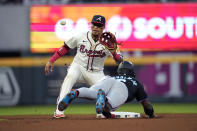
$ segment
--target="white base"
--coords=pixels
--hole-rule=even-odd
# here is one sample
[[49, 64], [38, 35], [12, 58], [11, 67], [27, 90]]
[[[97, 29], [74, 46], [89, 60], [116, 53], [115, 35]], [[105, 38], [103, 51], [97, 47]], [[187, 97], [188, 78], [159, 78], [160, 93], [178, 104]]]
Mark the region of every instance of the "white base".
[[[110, 113], [115, 114], [115, 118], [139, 118], [140, 117], [140, 113], [132, 112], [112, 112]], [[105, 118], [105, 116], [101, 114], [97, 114], [96, 117], [97, 118]]]

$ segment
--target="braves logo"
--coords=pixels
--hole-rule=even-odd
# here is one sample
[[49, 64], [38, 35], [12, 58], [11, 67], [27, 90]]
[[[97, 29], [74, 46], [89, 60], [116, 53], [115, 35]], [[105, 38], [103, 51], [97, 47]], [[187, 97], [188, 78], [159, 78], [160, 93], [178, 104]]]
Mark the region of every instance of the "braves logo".
[[97, 20], [101, 21], [101, 17], [98, 17]]
[[81, 45], [80, 47], [80, 51], [81, 53], [85, 53], [88, 55], [86, 56], [93, 57], [98, 57], [102, 58], [106, 56], [105, 52], [102, 51], [104, 50], [89, 50], [85, 48], [85, 45]]

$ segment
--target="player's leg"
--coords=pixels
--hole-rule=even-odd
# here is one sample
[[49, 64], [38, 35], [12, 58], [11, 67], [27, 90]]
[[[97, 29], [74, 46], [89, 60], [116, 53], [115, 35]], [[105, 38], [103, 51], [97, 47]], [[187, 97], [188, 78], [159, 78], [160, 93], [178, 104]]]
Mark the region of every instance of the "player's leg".
[[68, 70], [67, 74], [61, 86], [60, 92], [59, 96], [57, 100], [57, 106], [54, 116], [55, 117], [57, 118], [59, 114], [59, 116], [64, 116], [61, 114], [65, 114], [64, 113], [63, 111], [59, 111], [58, 109], [58, 105], [60, 102], [65, 96], [65, 95], [69, 93], [73, 86], [79, 78], [81, 75], [80, 69], [78, 64], [72, 63], [72, 64]]
[[[112, 87], [108, 92], [101, 89], [99, 90], [97, 95], [96, 110], [97, 113], [100, 114], [102, 113], [106, 118], [113, 118], [113, 115], [109, 112], [116, 110], [120, 105], [124, 104], [128, 97], [128, 91], [126, 86], [121, 82], [117, 81], [113, 81], [113, 83]], [[104, 87], [103, 89], [105, 89]]]
[[58, 106], [59, 111], [62, 111], [66, 109], [71, 102], [73, 100], [78, 97], [90, 99], [95, 99], [97, 98], [97, 94], [98, 90], [99, 89], [105, 86], [106, 86], [105, 89], [106, 93], [107, 92], [109, 91], [114, 79], [112, 78], [108, 79], [107, 79], [99, 83], [95, 84], [96, 85], [89, 87], [91, 88], [84, 87], [77, 89], [78, 90], [73, 89], [61, 100]]
[[71, 92], [67, 94], [58, 105], [58, 110], [61, 111], [65, 110], [74, 99], [78, 97], [79, 92], [77, 90], [73, 89], [70, 91]]
[[110, 112], [110, 111], [112, 108], [110, 104], [109, 105], [108, 100], [105, 93], [102, 89], [99, 89], [98, 93], [97, 94], [96, 110], [97, 114], [102, 114], [107, 118], [115, 118], [115, 115]]
[[78, 97], [81, 98], [86, 98], [92, 100], [96, 99], [97, 91], [98, 90], [93, 90], [87, 87], [82, 87], [76, 90], [80, 93], [79, 94]]
[[97, 99], [97, 93], [99, 89], [103, 89], [106, 93], [108, 93], [113, 84], [113, 83], [115, 79], [114, 79], [110, 77], [111, 78], [107, 78], [90, 87], [91, 88], [84, 87], [77, 89], [79, 92], [79, 93], [78, 97], [92, 99]]
[[123, 104], [125, 103], [128, 97], [128, 90], [125, 84], [121, 82], [117, 81], [116, 81], [113, 86], [113, 88], [111, 88], [106, 97], [107, 101], [107, 104], [108, 102], [110, 108], [109, 109], [110, 111], [114, 111]]
[[91, 86], [96, 84], [98, 81], [102, 80], [105, 76], [103, 72], [104, 71], [92, 72], [88, 72], [90, 71], [83, 70], [82, 72], [86, 82], [88, 84]]
[[106, 79], [104, 79], [96, 84], [92, 86], [89, 88], [85, 88], [85, 87], [78, 89], [79, 93], [79, 97], [81, 97], [91, 99], [97, 99], [96, 106], [96, 111], [99, 115], [101, 113], [107, 118], [112, 118], [112, 114], [110, 112], [111, 106], [108, 102], [106, 98], [106, 94], [108, 94], [113, 87], [116, 82], [116, 80], [115, 79], [110, 77], [108, 79], [106, 76]]

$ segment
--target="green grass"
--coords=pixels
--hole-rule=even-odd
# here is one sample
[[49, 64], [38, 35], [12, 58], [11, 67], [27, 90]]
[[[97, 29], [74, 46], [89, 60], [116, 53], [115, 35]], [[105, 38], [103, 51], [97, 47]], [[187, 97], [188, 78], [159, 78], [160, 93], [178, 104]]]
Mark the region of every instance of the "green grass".
[[[54, 111], [56, 106], [54, 105], [43, 105], [41, 106], [23, 106], [5, 107], [0, 107], [0, 115], [52, 115]], [[177, 104], [173, 103], [169, 104], [160, 104], [154, 103], [153, 105], [156, 113], [197, 113], [197, 104]], [[68, 114], [96, 114], [95, 111], [95, 105], [93, 104], [72, 104], [66, 109], [65, 113]], [[142, 106], [139, 104], [131, 103], [133, 104], [126, 104], [120, 107], [117, 111], [123, 111], [127, 112], [127, 111], [131, 112], [135, 112], [144, 113], [143, 110]]]
[[[197, 104], [183, 104], [171, 103], [165, 104], [167, 103], [157, 104], [159, 103], [155, 104], [153, 102], [153, 106], [156, 113], [197, 113]], [[127, 104], [123, 105], [119, 110], [122, 111], [126, 111], [135, 112], [144, 113], [143, 108], [140, 104]]]

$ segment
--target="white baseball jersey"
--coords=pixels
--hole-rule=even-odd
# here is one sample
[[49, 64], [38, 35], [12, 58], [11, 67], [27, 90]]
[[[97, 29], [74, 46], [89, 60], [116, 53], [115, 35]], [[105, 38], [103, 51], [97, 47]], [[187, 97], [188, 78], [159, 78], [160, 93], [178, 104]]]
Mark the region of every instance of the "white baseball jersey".
[[66, 45], [70, 48], [72, 49], [76, 47], [77, 47], [77, 53], [75, 57], [74, 58], [74, 62], [82, 66], [88, 70], [95, 71], [102, 71], [104, 66], [104, 62], [107, 57], [107, 56], [111, 55], [110, 51], [106, 49], [103, 45], [98, 42], [100, 41], [95, 42], [92, 38], [91, 36], [91, 32], [85, 32], [87, 33], [82, 33], [74, 37], [73, 37], [67, 41], [65, 41]]

